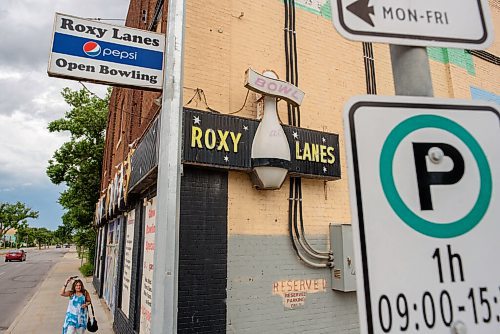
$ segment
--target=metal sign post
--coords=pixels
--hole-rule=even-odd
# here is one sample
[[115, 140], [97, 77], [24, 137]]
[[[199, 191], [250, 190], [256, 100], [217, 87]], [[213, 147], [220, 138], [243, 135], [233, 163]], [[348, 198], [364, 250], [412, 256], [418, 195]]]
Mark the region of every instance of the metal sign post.
[[180, 194], [181, 172], [181, 140], [183, 61], [183, 51], [185, 8], [185, 0], [168, 0], [168, 11], [164, 81], [160, 119], [160, 130], [157, 193], [157, 217], [155, 243], [152, 308], [151, 319], [151, 334], [177, 333], [178, 277]]
[[426, 48], [422, 47], [413, 47], [394, 45], [390, 45], [390, 51], [394, 82], [396, 95], [413, 96], [424, 96], [433, 97], [433, 89], [429, 63]]

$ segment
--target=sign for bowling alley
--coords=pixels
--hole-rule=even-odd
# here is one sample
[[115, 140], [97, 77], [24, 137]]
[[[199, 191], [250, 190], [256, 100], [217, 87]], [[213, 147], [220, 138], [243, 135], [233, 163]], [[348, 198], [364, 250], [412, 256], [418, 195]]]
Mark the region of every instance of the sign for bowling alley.
[[[184, 121], [183, 132], [184, 141], [182, 162], [186, 164], [250, 172], [252, 168], [251, 150], [255, 135], [260, 121], [245, 118], [184, 108], [183, 117]], [[308, 178], [318, 178], [328, 180], [335, 180], [340, 179], [341, 175], [338, 134], [322, 132], [285, 125], [282, 126], [290, 149], [291, 159], [288, 171], [290, 175]]]
[[49, 76], [59, 77], [126, 87], [138, 87], [148, 90], [161, 90], [163, 77], [164, 35], [148, 31], [106, 24], [94, 21], [56, 13], [48, 70]]

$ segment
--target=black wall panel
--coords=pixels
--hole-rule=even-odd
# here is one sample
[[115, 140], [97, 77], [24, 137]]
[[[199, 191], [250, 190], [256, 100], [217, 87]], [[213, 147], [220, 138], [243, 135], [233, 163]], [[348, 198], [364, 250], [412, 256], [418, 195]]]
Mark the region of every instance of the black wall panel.
[[179, 267], [178, 322], [178, 333], [226, 333], [226, 329], [227, 245], [227, 172], [193, 168], [185, 166], [181, 184], [180, 222]]

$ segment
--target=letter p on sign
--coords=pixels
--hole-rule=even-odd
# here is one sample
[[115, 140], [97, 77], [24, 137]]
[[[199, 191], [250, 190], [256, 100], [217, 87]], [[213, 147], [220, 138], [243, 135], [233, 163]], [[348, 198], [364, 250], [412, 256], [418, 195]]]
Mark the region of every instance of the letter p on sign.
[[[346, 109], [345, 121], [349, 126], [346, 130], [346, 144], [351, 146], [355, 177], [354, 194], [362, 192], [366, 198], [362, 207], [373, 205], [375, 210], [387, 210], [386, 215], [395, 214], [405, 224], [415, 231], [434, 238], [452, 238], [468, 232], [481, 222], [488, 211], [492, 202], [494, 180], [496, 171], [494, 167], [499, 154], [498, 143], [500, 118], [496, 107], [469, 101], [431, 99], [394, 97], [360, 97], [352, 99]], [[355, 99], [367, 99], [363, 102]], [[371, 188], [369, 193], [363, 192]]]
[[[456, 148], [448, 144], [442, 143], [413, 143], [413, 149], [420, 201], [421, 210], [433, 210], [430, 187], [432, 185], [445, 185], [454, 184], [461, 180], [464, 173], [464, 161], [462, 156]], [[446, 156], [452, 159], [453, 165], [453, 169], [446, 172], [430, 172], [427, 168], [427, 162], [428, 160], [435, 164], [441, 164]]]

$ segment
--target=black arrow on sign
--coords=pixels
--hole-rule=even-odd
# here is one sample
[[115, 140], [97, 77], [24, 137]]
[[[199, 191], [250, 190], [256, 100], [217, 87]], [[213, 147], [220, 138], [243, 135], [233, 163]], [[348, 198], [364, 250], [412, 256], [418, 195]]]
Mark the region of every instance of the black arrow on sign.
[[370, 16], [370, 14], [374, 15], [374, 7], [372, 6], [368, 6], [369, 2], [369, 0], [358, 0], [346, 7], [349, 11], [373, 27], [374, 27], [374, 24]]

